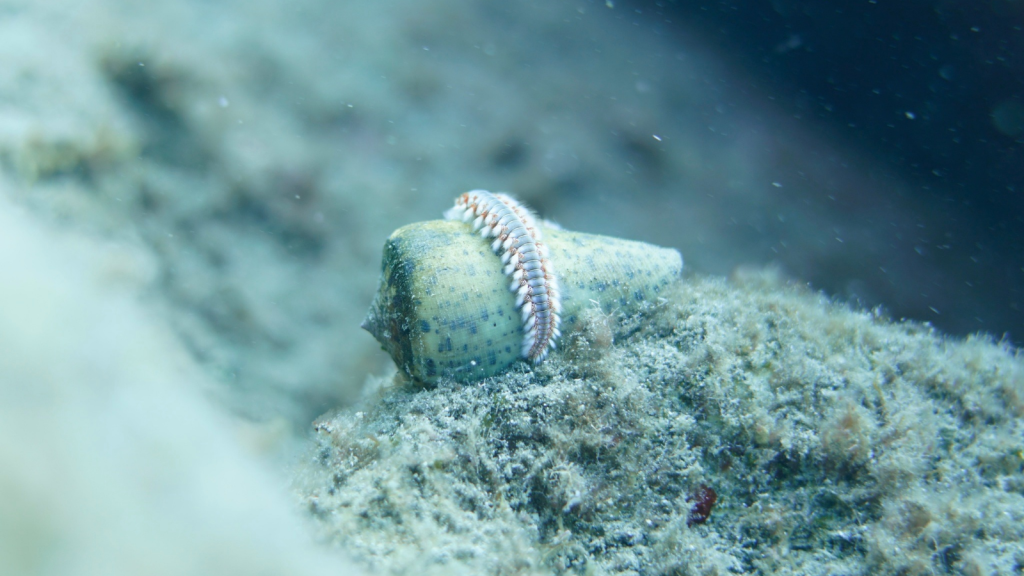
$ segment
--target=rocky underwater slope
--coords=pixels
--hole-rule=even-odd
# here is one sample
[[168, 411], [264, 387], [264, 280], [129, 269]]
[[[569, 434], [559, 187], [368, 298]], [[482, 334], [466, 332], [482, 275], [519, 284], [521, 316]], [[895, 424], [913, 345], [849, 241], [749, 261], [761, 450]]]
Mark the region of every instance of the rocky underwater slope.
[[523, 365], [504, 375], [464, 385], [447, 382], [425, 389], [398, 376], [382, 379], [361, 406], [324, 416], [314, 424], [318, 446], [295, 487], [302, 504], [317, 521], [320, 533], [378, 573], [408, 574], [479, 573], [762, 574], [986, 574], [1019, 572], [1024, 564], [1024, 365], [1017, 351], [982, 338], [950, 340], [919, 324], [895, 323], [875, 313], [851, 310], [800, 288], [787, 287], [771, 272], [739, 274], [732, 283], [716, 278], [691, 279], [640, 317], [622, 319], [593, 310], [575, 332], [565, 335], [563, 351], [532, 371]]
[[[308, 424], [326, 410], [356, 401], [367, 373], [380, 373], [389, 360], [358, 326], [373, 295], [382, 243], [394, 228], [439, 215], [455, 194], [479, 186], [518, 192], [542, 213], [580, 231], [618, 235], [679, 248], [696, 271], [723, 275], [744, 262], [775, 262], [814, 286], [970, 331], [1009, 310], [983, 286], [1007, 286], [1005, 260], [988, 240], [976, 245], [962, 205], [916, 199], [916, 184], [783, 110], [701, 39], [616, 3], [204, 0], [145, 4], [123, 0], [11, 0], [0, 11], [0, 566], [2, 575], [354, 574], [347, 552], [380, 572], [884, 573], [1006, 573], [1021, 567], [1021, 363], [1017, 352], [982, 339], [955, 343], [916, 325], [893, 323], [835, 306], [756, 274], [736, 281], [688, 280], [678, 295], [627, 325], [594, 312], [543, 366], [472, 384], [422, 388], [386, 377], [355, 406]], [[335, 548], [313, 545], [299, 510]], [[306, 447], [314, 435], [312, 458], [294, 469], [285, 464]]]

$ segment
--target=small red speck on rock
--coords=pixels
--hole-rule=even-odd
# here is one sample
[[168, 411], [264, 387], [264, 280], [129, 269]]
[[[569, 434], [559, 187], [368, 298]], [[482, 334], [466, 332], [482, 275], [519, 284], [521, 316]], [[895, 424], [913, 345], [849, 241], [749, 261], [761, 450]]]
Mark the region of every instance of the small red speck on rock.
[[702, 483], [699, 488], [692, 493], [686, 500], [693, 503], [687, 519], [687, 527], [704, 523], [708, 518], [717, 500], [717, 494], [715, 490]]

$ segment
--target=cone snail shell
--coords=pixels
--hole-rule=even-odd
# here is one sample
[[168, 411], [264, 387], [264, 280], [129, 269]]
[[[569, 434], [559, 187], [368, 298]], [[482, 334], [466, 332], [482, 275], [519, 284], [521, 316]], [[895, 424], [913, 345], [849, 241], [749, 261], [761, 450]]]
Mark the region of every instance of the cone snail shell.
[[415, 380], [429, 384], [446, 377], [465, 382], [499, 374], [521, 359], [538, 363], [556, 346], [561, 331], [573, 328], [585, 308], [597, 305], [606, 312], [635, 313], [680, 277], [683, 263], [678, 251], [611, 237], [566, 231], [541, 223], [511, 196], [477, 190], [462, 195], [445, 215], [453, 219], [410, 224], [395, 231], [385, 244], [378, 291], [362, 326], [380, 342], [399, 368]]

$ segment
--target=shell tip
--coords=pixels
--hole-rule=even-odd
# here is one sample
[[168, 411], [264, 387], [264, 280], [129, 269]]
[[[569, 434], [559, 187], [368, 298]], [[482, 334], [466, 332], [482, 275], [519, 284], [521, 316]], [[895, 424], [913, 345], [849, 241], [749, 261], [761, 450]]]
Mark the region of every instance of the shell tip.
[[376, 338], [379, 339], [377, 328], [376, 316], [372, 308], [370, 310], [360, 324], [360, 328], [367, 331]]

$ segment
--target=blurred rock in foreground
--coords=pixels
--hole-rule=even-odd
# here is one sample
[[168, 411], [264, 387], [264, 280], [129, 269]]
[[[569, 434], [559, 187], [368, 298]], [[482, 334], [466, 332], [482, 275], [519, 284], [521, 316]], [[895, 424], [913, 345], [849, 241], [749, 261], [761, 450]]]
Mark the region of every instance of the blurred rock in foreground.
[[40, 223], [0, 196], [0, 485], [0, 575], [21, 575], [344, 574], [348, 566], [313, 546], [290, 506], [284, 484], [271, 472], [259, 447], [274, 439], [216, 409], [206, 396], [214, 386], [144, 296], [156, 269], [149, 254], [130, 243], [102, 242]]

